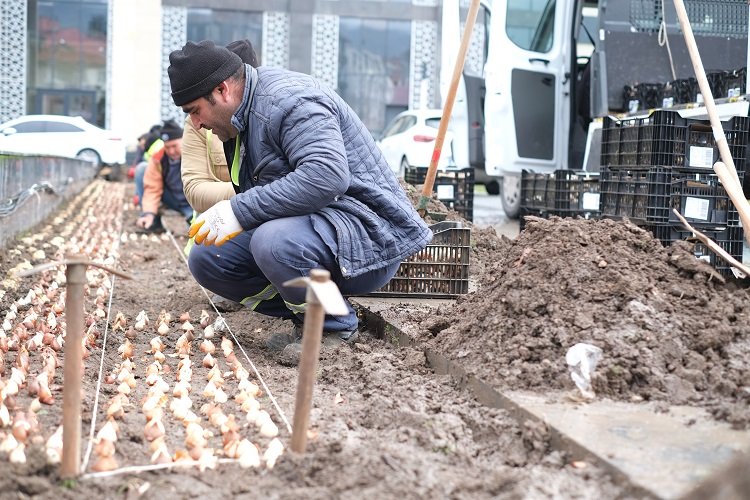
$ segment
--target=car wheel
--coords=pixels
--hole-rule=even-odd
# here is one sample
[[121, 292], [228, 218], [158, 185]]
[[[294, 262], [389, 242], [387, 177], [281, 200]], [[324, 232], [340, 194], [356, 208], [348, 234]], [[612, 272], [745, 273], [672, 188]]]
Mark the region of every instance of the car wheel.
[[405, 177], [406, 170], [410, 169], [410, 165], [406, 157], [404, 156], [401, 160], [399, 171], [397, 175], [400, 179]]
[[76, 158], [83, 160], [88, 161], [94, 164], [97, 169], [101, 166], [101, 159], [98, 153], [91, 149], [83, 149], [77, 153]]
[[501, 180], [500, 186], [501, 190], [501, 197], [502, 205], [507, 217], [511, 219], [518, 219], [520, 212], [520, 175], [505, 175]]
[[499, 195], [501, 189], [500, 184], [498, 181], [494, 180], [486, 183], [485, 182], [485, 187], [488, 194], [491, 195]]

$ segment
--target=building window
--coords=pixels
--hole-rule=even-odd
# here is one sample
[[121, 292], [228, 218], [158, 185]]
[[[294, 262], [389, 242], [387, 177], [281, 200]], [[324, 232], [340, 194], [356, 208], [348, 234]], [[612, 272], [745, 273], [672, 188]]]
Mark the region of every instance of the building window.
[[251, 42], [259, 59], [262, 53], [262, 31], [263, 17], [262, 12], [236, 11], [198, 8], [189, 8], [187, 18], [187, 40], [195, 42], [206, 40], [212, 40], [218, 45], [225, 45], [236, 40], [246, 39]]
[[73, 0], [33, 1], [29, 1], [28, 29], [30, 45], [28, 71], [29, 97], [28, 102], [29, 112], [37, 113], [81, 116], [88, 121], [100, 125], [104, 124], [106, 76], [107, 24], [107, 0]]
[[339, 57], [338, 92], [355, 111], [373, 134], [380, 134], [386, 125], [399, 113], [408, 109], [411, 21], [370, 20], [341, 17], [339, 28]]

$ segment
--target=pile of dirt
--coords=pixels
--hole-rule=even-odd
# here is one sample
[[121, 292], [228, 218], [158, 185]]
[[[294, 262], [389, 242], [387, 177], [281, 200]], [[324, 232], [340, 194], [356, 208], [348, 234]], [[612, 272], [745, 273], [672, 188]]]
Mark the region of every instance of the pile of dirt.
[[532, 219], [515, 241], [500, 240], [490, 233], [474, 232], [474, 239], [490, 241], [476, 243], [474, 247], [492, 249], [474, 254], [492, 259], [476, 277], [480, 290], [459, 299], [455, 305], [430, 314], [415, 313], [413, 321], [421, 325], [423, 341], [487, 382], [502, 389], [574, 389], [565, 360], [566, 350], [580, 341], [602, 348], [604, 354], [594, 377], [594, 388], [599, 396], [632, 401], [650, 400], [702, 406], [741, 429], [750, 425], [750, 303], [747, 291], [737, 283], [725, 283], [710, 265], [693, 257], [689, 244], [680, 242], [666, 249], [646, 231], [628, 222], [554, 219]]

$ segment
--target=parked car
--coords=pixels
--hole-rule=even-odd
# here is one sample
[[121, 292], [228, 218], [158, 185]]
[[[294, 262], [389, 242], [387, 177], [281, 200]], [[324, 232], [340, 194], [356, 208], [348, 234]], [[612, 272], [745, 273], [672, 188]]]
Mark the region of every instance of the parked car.
[[[398, 176], [402, 177], [407, 167], [428, 167], [433, 153], [442, 114], [442, 110], [430, 109], [418, 109], [403, 112], [396, 116], [386, 128], [378, 143], [390, 167]], [[438, 165], [439, 169], [456, 168], [452, 152], [452, 134], [448, 131], [444, 140], [440, 158]]]
[[61, 156], [78, 158], [90, 161], [98, 168], [104, 165], [117, 165], [125, 163], [126, 148], [123, 140], [112, 132], [98, 127], [85, 121], [82, 117], [74, 117], [54, 115], [27, 115], [6, 122], [0, 125], [0, 151], [4, 152]]

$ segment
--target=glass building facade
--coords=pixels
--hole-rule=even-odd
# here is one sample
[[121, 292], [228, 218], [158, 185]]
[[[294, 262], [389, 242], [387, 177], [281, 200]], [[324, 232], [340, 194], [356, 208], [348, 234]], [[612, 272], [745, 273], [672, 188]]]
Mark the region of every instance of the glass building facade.
[[96, 124], [112, 128], [126, 136], [136, 136], [159, 119], [180, 119], [185, 115], [172, 104], [167, 74], [168, 54], [190, 40], [211, 39], [220, 44], [243, 38], [250, 39], [262, 64], [308, 73], [334, 88], [352, 107], [375, 136], [381, 133], [394, 115], [411, 107], [439, 107], [438, 76], [440, 55], [439, 30], [441, 0], [318, 0], [308, 2], [283, 0], [256, 0], [217, 2], [209, 0], [0, 0], [5, 29], [0, 35], [13, 40], [12, 50], [0, 55], [0, 77], [4, 81], [0, 114], [5, 119], [36, 113], [79, 115]]
[[27, 108], [29, 113], [69, 115], [80, 115], [90, 122], [103, 125], [105, 120], [107, 40], [108, 8], [107, 0], [58, 0], [52, 1], [28, 0], [28, 39], [29, 47], [27, 69]]

